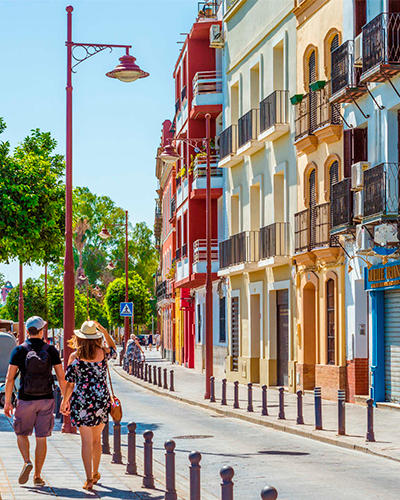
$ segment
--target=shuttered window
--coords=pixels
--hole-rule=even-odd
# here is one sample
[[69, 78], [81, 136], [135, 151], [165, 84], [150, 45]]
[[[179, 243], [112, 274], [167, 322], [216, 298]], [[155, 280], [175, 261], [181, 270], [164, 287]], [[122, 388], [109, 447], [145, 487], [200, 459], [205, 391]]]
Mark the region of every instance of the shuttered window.
[[[317, 128], [317, 97], [316, 92], [309, 89], [310, 109], [310, 134]], [[308, 64], [309, 76], [308, 74], [309, 80], [309, 85], [316, 81], [316, 56], [315, 51], [312, 51], [309, 57]]]
[[362, 30], [362, 25], [363, 27], [366, 23], [366, 0], [355, 0], [355, 5], [354, 3], [355, 11], [355, 24], [354, 28], [355, 32], [355, 36], [356, 36], [360, 34]]
[[310, 231], [310, 243], [311, 247], [315, 246], [316, 234], [316, 172], [314, 168], [309, 175], [309, 205], [310, 227], [309, 225]]
[[238, 371], [239, 344], [239, 297], [232, 297], [231, 302], [231, 336], [232, 334], [231, 343], [232, 369], [232, 371]]
[[223, 297], [219, 299], [219, 342], [221, 343], [225, 343], [226, 341], [226, 301], [225, 297]]
[[351, 176], [351, 165], [360, 161], [368, 161], [368, 128], [361, 129], [357, 128], [355, 129], [349, 129], [344, 131], [344, 177], [347, 178]]
[[202, 338], [201, 331], [202, 327], [201, 308], [201, 304], [198, 304], [197, 307], [197, 338], [198, 343], [201, 343]]
[[400, 110], [398, 110], [397, 113], [398, 131], [398, 142], [397, 146], [398, 152], [398, 162], [400, 165]]
[[335, 284], [333, 279], [329, 279], [326, 284], [326, 300], [327, 322], [327, 364], [335, 364], [335, 302], [334, 298]]
[[395, 403], [400, 403], [400, 290], [389, 290], [384, 292], [385, 296], [385, 304], [384, 308], [385, 318], [385, 385], [386, 400]]

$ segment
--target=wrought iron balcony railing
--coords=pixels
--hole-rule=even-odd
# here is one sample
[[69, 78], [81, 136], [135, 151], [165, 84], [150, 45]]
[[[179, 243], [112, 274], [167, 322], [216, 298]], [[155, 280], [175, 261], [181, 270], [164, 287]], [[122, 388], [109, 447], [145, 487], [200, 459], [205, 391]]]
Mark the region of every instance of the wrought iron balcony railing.
[[176, 208], [176, 195], [173, 195], [170, 202], [170, 218], [173, 218], [175, 214]]
[[171, 284], [169, 280], [164, 281], [158, 285], [156, 289], [157, 301], [160, 301], [172, 298], [172, 289]]
[[278, 90], [272, 93], [260, 103], [260, 133], [261, 133], [273, 126], [279, 124], [285, 124], [289, 123], [288, 104], [288, 91]]
[[221, 160], [231, 154], [235, 154], [237, 150], [237, 125], [232, 125], [220, 133], [219, 138], [219, 142]]
[[331, 238], [330, 234], [331, 224], [331, 205], [329, 202], [295, 214], [295, 253], [301, 253], [309, 251], [319, 247], [330, 246], [337, 246], [336, 240]]
[[193, 96], [207, 94], [222, 93], [222, 71], [205, 71], [203, 72], [197, 72], [193, 79]]
[[253, 140], [257, 140], [259, 132], [259, 123], [260, 109], [253, 109], [249, 111], [238, 120], [238, 148]]
[[[198, 156], [194, 159], [193, 168], [193, 179], [200, 178], [205, 178], [207, 173], [206, 171], [207, 167], [207, 159], [206, 155]], [[211, 155], [210, 159], [211, 171], [211, 177], [222, 177], [223, 173], [223, 170], [212, 165], [218, 164], [219, 159], [219, 155]]]
[[215, 18], [217, 15], [218, 9], [221, 2], [221, 0], [208, 0], [204, 1], [198, 2], [198, 9], [199, 15], [200, 17], [211, 18]]
[[[207, 241], [204, 239], [199, 239], [194, 242], [193, 247], [193, 263], [195, 264], [201, 262], [206, 262], [207, 258]], [[212, 238], [211, 243], [211, 261], [218, 261], [218, 240]]]
[[351, 190], [351, 178], [346, 178], [341, 181], [332, 185], [331, 192], [331, 225], [333, 230], [341, 226], [347, 226], [352, 225], [353, 219], [353, 193]]
[[328, 124], [336, 125], [340, 125], [341, 123], [340, 113], [336, 106], [330, 103], [329, 100], [331, 96], [331, 85], [332, 83], [330, 79], [326, 83], [324, 88], [316, 92], [317, 94], [317, 116], [316, 129], [324, 126]]
[[281, 222], [269, 225], [260, 229], [260, 259], [265, 259], [280, 256], [286, 256], [290, 255], [290, 224]]
[[182, 248], [181, 257], [183, 258], [187, 257], [188, 253], [187, 252], [187, 246], [186, 242], [183, 246], [182, 244]]
[[176, 261], [180, 260], [181, 258], [181, 248], [177, 248], [176, 251], [176, 255], [175, 257]]
[[177, 100], [176, 99], [175, 108], [175, 114], [176, 116], [179, 112], [181, 108], [181, 100], [179, 96]]
[[359, 84], [361, 69], [354, 66], [355, 59], [354, 48], [354, 40], [348, 40], [342, 44], [332, 52], [331, 56], [332, 58], [332, 96], [344, 89], [349, 88], [356, 88]]
[[219, 252], [220, 268], [223, 269], [238, 264], [259, 262], [260, 258], [260, 254], [259, 250], [260, 246], [259, 242], [260, 238], [260, 231], [245, 231], [231, 236], [228, 240], [222, 241], [219, 245]]
[[398, 213], [399, 187], [399, 163], [382, 163], [364, 171], [364, 218], [375, 216], [397, 217]]
[[181, 95], [181, 102], [183, 103], [186, 98], [187, 100], [187, 87], [186, 85], [182, 88]]

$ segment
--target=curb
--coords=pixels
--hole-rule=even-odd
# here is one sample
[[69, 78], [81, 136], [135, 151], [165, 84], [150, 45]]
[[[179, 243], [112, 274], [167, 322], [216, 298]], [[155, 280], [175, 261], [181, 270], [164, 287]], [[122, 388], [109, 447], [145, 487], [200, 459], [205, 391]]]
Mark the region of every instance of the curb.
[[198, 407], [212, 411], [220, 415], [241, 420], [290, 434], [296, 435], [310, 439], [343, 448], [362, 452], [394, 461], [400, 462], [399, 458], [392, 457], [376, 451], [372, 450], [365, 445], [359, 444], [355, 444], [344, 441], [328, 436], [321, 434], [325, 431], [311, 431], [305, 430], [300, 427], [290, 427], [278, 422], [274, 422], [250, 415], [237, 413], [236, 411], [214, 407], [212, 403], [203, 403], [185, 398], [177, 395], [173, 392], [167, 391], [145, 382], [140, 379], [133, 378], [121, 369], [117, 369], [113, 363], [112, 368], [114, 372], [126, 380], [158, 395]]

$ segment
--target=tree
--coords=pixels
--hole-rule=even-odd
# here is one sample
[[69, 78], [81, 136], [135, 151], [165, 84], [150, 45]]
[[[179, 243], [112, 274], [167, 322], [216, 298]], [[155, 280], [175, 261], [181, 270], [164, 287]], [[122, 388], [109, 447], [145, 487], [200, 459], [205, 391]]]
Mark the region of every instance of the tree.
[[[30, 317], [36, 315], [45, 318], [46, 312], [45, 303], [44, 282], [40, 279], [28, 278], [24, 283], [23, 289], [24, 309], [24, 322]], [[4, 319], [9, 319], [15, 322], [19, 320], [18, 319], [19, 286], [15, 286], [8, 294], [6, 304], [6, 312], [9, 317]]]
[[[36, 263], [40, 265], [57, 260], [63, 251], [64, 241], [64, 201], [65, 193], [63, 183], [64, 164], [63, 157], [54, 153], [57, 144], [50, 133], [43, 133], [36, 129], [17, 146], [11, 155], [9, 142], [0, 142], [0, 261], [7, 262], [13, 259], [17, 259], [24, 264]], [[6, 125], [1, 120], [0, 125], [0, 133], [4, 131]]]
[[0, 289], [5, 286], [6, 280], [4, 274], [0, 272]]
[[[63, 315], [64, 287], [62, 282], [60, 282], [55, 285], [50, 286], [48, 292], [48, 318], [49, 328], [63, 328]], [[81, 324], [87, 319], [87, 309], [86, 296], [82, 294], [75, 288], [75, 328], [80, 328]]]
[[77, 271], [76, 276], [76, 282], [80, 275], [83, 271], [83, 253], [85, 246], [90, 226], [89, 222], [87, 218], [81, 218], [75, 223], [73, 230], [74, 235], [73, 237], [73, 241], [75, 248], [78, 253], [79, 259]]
[[[128, 293], [129, 301], [134, 303], [134, 324], [139, 325], [147, 323], [148, 316], [150, 312], [150, 295], [146, 286], [142, 278], [135, 272], [129, 273]], [[123, 326], [123, 319], [120, 315], [120, 303], [125, 301], [125, 277], [116, 279], [109, 285], [105, 298], [105, 304], [108, 320], [111, 326]]]

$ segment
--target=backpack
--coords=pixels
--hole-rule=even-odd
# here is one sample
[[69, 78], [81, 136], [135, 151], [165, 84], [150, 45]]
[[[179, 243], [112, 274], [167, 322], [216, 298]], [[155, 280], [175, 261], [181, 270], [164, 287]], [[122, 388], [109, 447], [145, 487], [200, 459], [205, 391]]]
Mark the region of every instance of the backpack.
[[50, 346], [45, 343], [39, 352], [32, 348], [32, 346], [25, 341], [22, 345], [28, 352], [26, 356], [25, 363], [24, 388], [24, 394], [32, 396], [46, 396], [53, 392], [53, 388], [52, 365], [50, 356], [48, 350]]

